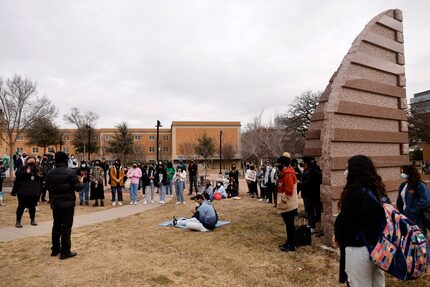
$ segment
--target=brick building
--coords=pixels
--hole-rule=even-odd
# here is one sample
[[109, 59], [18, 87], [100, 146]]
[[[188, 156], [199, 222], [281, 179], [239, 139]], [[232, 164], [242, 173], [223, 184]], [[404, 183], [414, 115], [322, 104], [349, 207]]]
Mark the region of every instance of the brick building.
[[[223, 161], [229, 162], [239, 160], [241, 147], [240, 139], [241, 131], [241, 126], [240, 122], [195, 122], [173, 121], [170, 128], [160, 128], [159, 133], [159, 156], [160, 160], [170, 160], [177, 161], [183, 159], [197, 158], [192, 147], [199, 137], [205, 133], [214, 139], [215, 147], [215, 154], [212, 160], [215, 165], [219, 159], [219, 151], [220, 131], [222, 133]], [[134, 154], [130, 156], [130, 159], [135, 159], [142, 162], [152, 162], [156, 160], [157, 132], [156, 128], [135, 128], [129, 130], [134, 138], [133, 148]], [[105, 158], [112, 161], [116, 156], [107, 152], [108, 143], [112, 138], [117, 130], [116, 128], [102, 128], [95, 130], [94, 138], [98, 141], [99, 149], [97, 154], [91, 154], [91, 159], [98, 159]], [[50, 146], [46, 148], [46, 152], [55, 152], [61, 149], [67, 153], [74, 154], [79, 159], [88, 159], [88, 154], [76, 153], [72, 144], [72, 140], [74, 135], [75, 129], [60, 129], [62, 145]], [[24, 134], [17, 139], [14, 150], [20, 152], [25, 151], [30, 154], [35, 155], [42, 155], [44, 151], [43, 147], [30, 146], [28, 145]], [[8, 155], [8, 148], [5, 143], [1, 143], [0, 148], [0, 156]], [[227, 149], [231, 150], [229, 154], [224, 153]]]

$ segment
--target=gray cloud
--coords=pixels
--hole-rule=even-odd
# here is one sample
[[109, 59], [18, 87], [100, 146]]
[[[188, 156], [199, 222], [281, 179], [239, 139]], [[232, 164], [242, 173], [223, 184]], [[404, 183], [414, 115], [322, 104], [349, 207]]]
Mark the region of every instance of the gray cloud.
[[[172, 120], [237, 120], [245, 123], [262, 110], [268, 115], [276, 112], [283, 112], [294, 97], [307, 90], [322, 90], [348, 50], [353, 40], [371, 18], [386, 9], [399, 8], [404, 12], [407, 84], [408, 95], [429, 89], [427, 78], [430, 73], [429, 41], [430, 27], [427, 22], [428, 1], [329, 1], [101, 1], [12, 1], [0, 0], [0, 76], [5, 78], [19, 72], [38, 82], [39, 92], [48, 96], [60, 109], [60, 113], [67, 113], [73, 105], [84, 111], [90, 110], [100, 114], [99, 127], [110, 127], [121, 121], [128, 121], [132, 127], [152, 127], [158, 118], [167, 126]], [[60, 117], [58, 121], [62, 126], [66, 126]]]

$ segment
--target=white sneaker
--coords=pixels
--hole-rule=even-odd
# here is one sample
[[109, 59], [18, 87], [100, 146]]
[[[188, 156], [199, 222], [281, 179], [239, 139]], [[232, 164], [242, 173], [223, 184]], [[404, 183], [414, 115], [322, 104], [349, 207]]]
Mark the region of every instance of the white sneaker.
[[261, 198], [257, 201], [263, 201], [263, 199]]
[[182, 202], [179, 201], [177, 202], [176, 203], [176, 204], [180, 204]]
[[120, 200], [118, 203], [119, 206], [122, 206], [122, 202]]
[[116, 206], [116, 202], [112, 202], [112, 206], [115, 207]]
[[134, 205], [137, 205], [137, 201], [134, 201]]
[[164, 201], [159, 201], [159, 204], [164, 204]]
[[133, 205], [133, 201], [129, 201], [131, 202], [128, 204]]
[[142, 205], [146, 205], [148, 202], [149, 201], [146, 201], [142, 202]]
[[185, 200], [184, 202], [181, 203], [186, 204]]
[[155, 201], [151, 200], [151, 204], [155, 203], [153, 202]]

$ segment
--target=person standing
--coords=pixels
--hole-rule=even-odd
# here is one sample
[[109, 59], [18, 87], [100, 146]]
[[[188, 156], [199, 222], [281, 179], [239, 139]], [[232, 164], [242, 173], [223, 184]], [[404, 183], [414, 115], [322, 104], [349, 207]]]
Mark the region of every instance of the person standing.
[[3, 187], [3, 181], [5, 177], [6, 179], [6, 170], [7, 170], [3, 162], [4, 161], [0, 161], [0, 206], [5, 206], [5, 204], [3, 202], [4, 198]]
[[296, 234], [294, 222], [295, 217], [297, 214], [298, 203], [297, 188], [297, 180], [294, 169], [293, 170], [290, 166], [291, 159], [285, 156], [281, 156], [277, 161], [279, 173], [280, 173], [278, 180], [278, 196], [277, 213], [280, 213], [286, 226], [287, 239], [286, 243], [280, 246], [280, 250], [286, 252], [295, 251], [297, 244]]
[[112, 197], [112, 206], [116, 206], [116, 196], [117, 194], [118, 204], [120, 206], [122, 206], [123, 197], [122, 196], [122, 188], [124, 185], [124, 181], [125, 173], [124, 169], [121, 165], [121, 163], [119, 159], [117, 159], [111, 167], [109, 171], [109, 175], [111, 187]]
[[276, 175], [277, 171], [275, 166], [274, 168], [270, 162], [266, 162], [266, 168], [265, 179], [264, 179], [267, 189], [268, 203], [270, 204], [274, 203], [275, 208], [277, 204], [277, 194], [276, 183], [277, 185], [276, 179]]
[[147, 170], [146, 176], [147, 176], [148, 185], [146, 186], [145, 193], [145, 200], [142, 204], [146, 205], [149, 201], [149, 199], [151, 203], [154, 203], [154, 197], [155, 193], [154, 189], [155, 183], [154, 184], [155, 176], [155, 170], [152, 164], [150, 164]]
[[427, 187], [425, 183], [421, 181], [421, 177], [417, 169], [414, 165], [403, 165], [400, 176], [405, 181], [401, 184], [399, 188], [397, 200], [396, 205], [399, 211], [411, 220], [416, 224], [422, 229], [424, 234], [427, 235], [427, 230], [424, 225], [423, 214], [423, 210], [430, 206], [430, 192]]
[[184, 183], [184, 182], [186, 179], [186, 171], [184, 170], [182, 170], [182, 166], [178, 165], [177, 170], [173, 178], [173, 180], [175, 183], [175, 188], [177, 200], [176, 204], [180, 204], [181, 203], [185, 204], [184, 195], [183, 196], [184, 187], [183, 189]]
[[320, 221], [321, 217], [320, 186], [322, 182], [322, 176], [321, 171], [319, 167], [316, 163], [313, 157], [304, 156], [303, 159], [304, 169], [302, 177], [302, 197], [304, 202], [305, 210], [308, 215], [309, 224], [311, 228], [311, 232], [315, 233], [316, 223]]
[[57, 152], [55, 155], [55, 168], [48, 173], [47, 178], [47, 186], [49, 193], [49, 199], [53, 215], [53, 219], [51, 256], [56, 256], [61, 253], [60, 259], [65, 259], [73, 257], [78, 254], [75, 252], [71, 251], [71, 231], [73, 223], [73, 219], [76, 197], [75, 192], [79, 192], [82, 188], [83, 179], [78, 176], [76, 170], [68, 168], [68, 160], [67, 155], [63, 152]]
[[127, 173], [127, 178], [131, 179], [130, 190], [130, 205], [134, 204], [135, 206], [137, 203], [137, 197], [139, 183], [140, 179], [142, 176], [142, 172], [140, 168], [139, 169], [136, 162], [134, 162], [132, 166], [133, 167], [129, 169]]
[[175, 173], [175, 169], [173, 167], [172, 162], [168, 162], [167, 164], [166, 171], [167, 176], [166, 189], [166, 196], [170, 196], [171, 197], [173, 193], [173, 177]]
[[77, 173], [82, 179], [83, 177], [83, 187], [79, 195], [80, 201], [80, 205], [89, 205], [89, 200], [90, 180], [90, 168], [87, 163], [86, 161], [82, 161], [78, 169], [77, 168]]
[[261, 166], [261, 171], [257, 173], [257, 178], [258, 184], [260, 188], [260, 197], [259, 201], [262, 201], [267, 199], [267, 187], [264, 180], [266, 171], [266, 166], [264, 165]]
[[237, 192], [236, 190], [235, 194], [239, 195], [239, 172], [236, 168], [236, 165], [234, 164], [232, 164], [231, 169], [229, 173], [229, 179], [233, 178], [236, 184]]
[[72, 154], [68, 160], [68, 167], [71, 168], [76, 169], [78, 166], [78, 162], [74, 155]]
[[18, 155], [17, 159], [16, 157], [16, 161], [15, 168], [16, 170], [21, 167], [24, 166], [27, 158], [27, 153], [24, 151], [21, 156]]
[[105, 157], [104, 159], [103, 157], [100, 165], [104, 172], [104, 185], [107, 186], [107, 179], [109, 168], [108, 162], [107, 164]]
[[299, 167], [298, 160], [296, 159], [292, 159], [291, 162], [291, 167], [295, 170], [296, 176], [298, 182], [297, 187], [297, 193], [299, 194], [301, 192], [302, 188], [302, 172], [300, 168]]
[[193, 191], [193, 186], [197, 195], [198, 191], [197, 182], [198, 166], [193, 159], [188, 167], [189, 177], [189, 186], [190, 184], [189, 191], [189, 195], [192, 195]]
[[36, 157], [30, 156], [26, 157], [26, 161], [23, 166], [17, 169], [16, 174], [15, 172], [16, 180], [15, 178], [14, 188], [16, 191], [18, 199], [18, 206], [16, 212], [16, 222], [15, 227], [19, 228], [23, 227], [21, 223], [22, 216], [25, 208], [28, 208], [29, 213], [31, 221], [31, 225], [36, 226], [37, 224], [35, 220], [36, 206], [39, 200], [41, 185], [41, 176], [40, 169], [36, 165]]
[[250, 167], [246, 172], [245, 178], [247, 182], [248, 186], [249, 194], [250, 194], [252, 198], [257, 197], [258, 197], [257, 180], [257, 173], [255, 169], [255, 165], [253, 163]]
[[[347, 181], [342, 193], [338, 204], [340, 211], [335, 221], [333, 243], [341, 248], [345, 250], [345, 261], [341, 260], [340, 268], [341, 272], [345, 270], [349, 283], [351, 287], [362, 286], [385, 286], [385, 279], [383, 270], [369, 260], [369, 252], [363, 239], [365, 237], [370, 246], [375, 246], [378, 240], [380, 232], [380, 219], [385, 217], [385, 212], [381, 204], [373, 200], [367, 193], [371, 193], [380, 201], [386, 197], [385, 187], [380, 176], [376, 172], [373, 162], [367, 157], [363, 155], [357, 155], [352, 157], [348, 160], [346, 169], [344, 175], [347, 175]], [[359, 236], [360, 232], [364, 236]]]
[[159, 164], [157, 169], [155, 175], [156, 186], [158, 187], [159, 195], [159, 202], [160, 204], [164, 204], [165, 202], [165, 189], [167, 182], [167, 174], [162, 164]]
[[95, 200], [95, 203], [92, 205], [96, 207], [98, 206], [98, 200], [100, 200], [100, 205], [100, 206], [104, 207], [104, 188], [103, 184], [104, 174], [103, 170], [100, 165], [100, 161], [99, 160], [95, 160], [93, 169], [92, 169], [90, 174], [91, 186], [91, 191], [90, 200]]

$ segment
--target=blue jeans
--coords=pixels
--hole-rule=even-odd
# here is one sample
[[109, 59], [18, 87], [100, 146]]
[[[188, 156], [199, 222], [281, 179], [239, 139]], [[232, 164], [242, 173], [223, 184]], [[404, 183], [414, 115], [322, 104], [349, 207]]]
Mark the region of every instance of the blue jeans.
[[166, 186], [165, 186], [161, 184], [160, 183], [158, 190], [159, 188], [159, 199], [160, 197], [159, 201], [163, 201], [165, 200], [166, 192]]
[[83, 187], [79, 193], [80, 203], [84, 203], [88, 202], [89, 198], [89, 182], [85, 182], [83, 183]]
[[119, 187], [111, 187], [112, 195], [112, 202], [115, 202], [116, 194], [117, 192], [118, 196], [118, 202], [122, 202], [123, 201], [122, 194], [122, 188], [118, 186]]
[[165, 186], [166, 192], [167, 197], [168, 195], [172, 195], [173, 193], [173, 181], [171, 180], [167, 180], [167, 185]]
[[137, 193], [139, 184], [137, 183], [131, 183], [130, 188], [130, 202], [133, 202], [137, 201]]
[[184, 189], [184, 182], [180, 181], [176, 181], [175, 184], [175, 188], [177, 200], [179, 202], [185, 202], [184, 199], [183, 191]]

